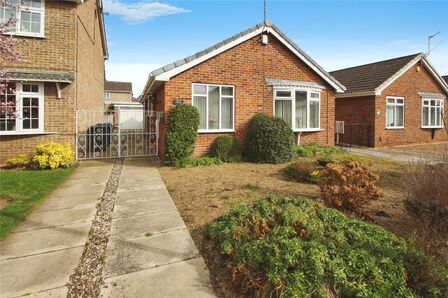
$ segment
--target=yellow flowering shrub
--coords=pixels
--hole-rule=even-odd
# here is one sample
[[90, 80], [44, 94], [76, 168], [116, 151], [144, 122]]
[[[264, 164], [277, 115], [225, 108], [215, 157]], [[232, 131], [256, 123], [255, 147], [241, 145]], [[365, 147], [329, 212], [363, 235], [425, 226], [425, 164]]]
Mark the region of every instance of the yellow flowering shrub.
[[48, 143], [41, 144], [37, 146], [36, 151], [37, 154], [33, 157], [33, 162], [38, 168], [43, 169], [55, 169], [61, 167], [67, 168], [73, 165], [75, 161], [75, 154], [68, 143], [64, 144], [53, 142], [46, 142]]
[[6, 166], [10, 168], [15, 168], [24, 167], [28, 165], [30, 161], [30, 159], [28, 155], [24, 154], [20, 154], [16, 156], [6, 160]]

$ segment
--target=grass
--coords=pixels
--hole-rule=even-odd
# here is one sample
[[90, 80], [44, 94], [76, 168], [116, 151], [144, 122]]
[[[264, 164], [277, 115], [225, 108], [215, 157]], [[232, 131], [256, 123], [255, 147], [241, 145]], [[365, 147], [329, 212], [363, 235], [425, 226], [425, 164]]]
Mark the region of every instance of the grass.
[[56, 188], [70, 175], [74, 168], [47, 170], [37, 171], [30, 171], [26, 170], [20, 171], [8, 171], [0, 170], [0, 198], [9, 202], [4, 208], [0, 210], [0, 240], [4, 239], [18, 224], [22, 222], [25, 218], [50, 192]]

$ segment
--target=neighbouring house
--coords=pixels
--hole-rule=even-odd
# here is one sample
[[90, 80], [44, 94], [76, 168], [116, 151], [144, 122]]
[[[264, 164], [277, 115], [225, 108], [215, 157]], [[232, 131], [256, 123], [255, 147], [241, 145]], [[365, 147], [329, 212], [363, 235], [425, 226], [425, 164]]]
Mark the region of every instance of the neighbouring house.
[[336, 94], [336, 121], [344, 121], [345, 125], [344, 135], [339, 135], [341, 143], [346, 143], [374, 147], [391, 146], [404, 144], [447, 141], [448, 135], [444, 128], [447, 118], [444, 107], [447, 105], [448, 85], [422, 53], [411, 55], [373, 63], [330, 72], [336, 79], [346, 86], [347, 90], [344, 94]]
[[11, 32], [15, 37], [23, 41], [18, 48], [23, 57], [23, 61], [16, 63], [2, 63], [0, 67], [7, 70], [8, 92], [0, 95], [0, 102], [15, 102], [16, 116], [0, 113], [0, 162], [16, 154], [32, 154], [38, 144], [48, 141], [67, 142], [75, 149], [75, 137], [76, 125], [75, 114], [78, 109], [104, 109], [104, 61], [108, 56], [102, 4], [102, 0], [91, 0], [87, 1], [75, 0], [27, 0], [19, 2], [17, 10], [13, 11], [9, 8], [0, 7], [0, 22], [4, 22], [11, 16], [16, 15], [18, 20]]
[[199, 136], [196, 143], [195, 156], [207, 153], [214, 140], [220, 135], [231, 134], [243, 142], [249, 122], [257, 113], [265, 113], [283, 118], [291, 127], [295, 133], [298, 143], [316, 143], [328, 145], [334, 145], [334, 123], [335, 95], [344, 92], [345, 87], [323, 69], [273, 24], [269, 21], [250, 28], [189, 57], [182, 59], [151, 72], [142, 94], [148, 108], [163, 113], [160, 123], [159, 154], [163, 159], [164, 142], [169, 120], [169, 109], [176, 104], [191, 104], [198, 108], [200, 115]]
[[117, 127], [118, 126], [122, 129], [143, 129], [144, 125], [144, 108], [142, 103], [136, 99], [133, 98], [132, 86], [132, 82], [109, 81], [105, 81], [104, 86], [104, 96], [106, 109], [111, 112], [113, 120], [110, 121]]

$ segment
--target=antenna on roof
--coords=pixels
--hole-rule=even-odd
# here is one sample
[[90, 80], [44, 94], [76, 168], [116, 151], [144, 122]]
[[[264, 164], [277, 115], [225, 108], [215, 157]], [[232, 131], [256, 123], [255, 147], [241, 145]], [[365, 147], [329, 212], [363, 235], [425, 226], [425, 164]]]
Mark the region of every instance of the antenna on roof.
[[265, 26], [267, 22], [267, 18], [266, 5], [266, 0], [264, 0], [264, 22], [263, 20], [264, 24]]
[[431, 51], [430, 45], [431, 39], [438, 35], [440, 32], [440, 31], [436, 33], [428, 36], [428, 50], [426, 54], [426, 57], [428, 57]]

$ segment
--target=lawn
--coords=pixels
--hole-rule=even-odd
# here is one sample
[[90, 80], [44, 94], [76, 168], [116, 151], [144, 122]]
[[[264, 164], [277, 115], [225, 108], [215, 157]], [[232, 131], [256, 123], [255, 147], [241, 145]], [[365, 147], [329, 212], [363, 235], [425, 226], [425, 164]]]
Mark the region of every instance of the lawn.
[[74, 168], [67, 169], [45, 170], [37, 170], [33, 171], [23, 170], [0, 170], [0, 198], [1, 202], [0, 217], [0, 240], [4, 239], [18, 224], [22, 222], [25, 218], [50, 192], [56, 188], [70, 175]]

